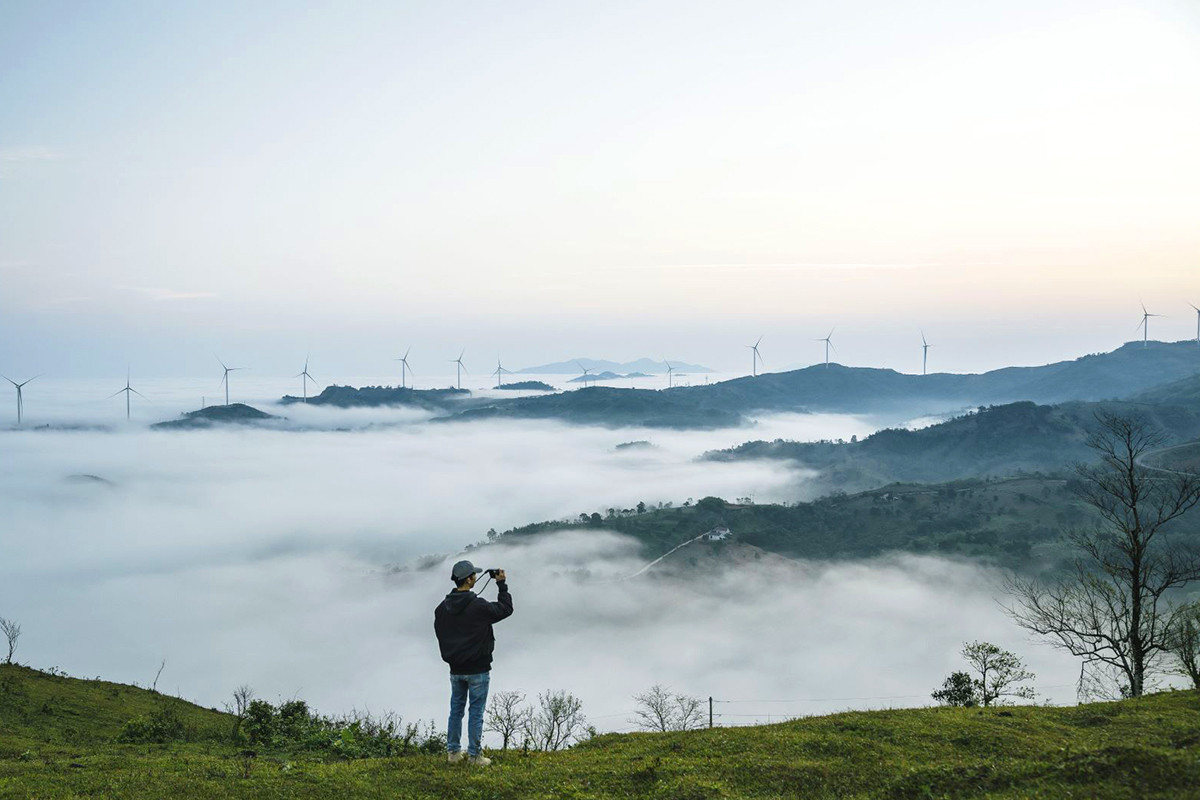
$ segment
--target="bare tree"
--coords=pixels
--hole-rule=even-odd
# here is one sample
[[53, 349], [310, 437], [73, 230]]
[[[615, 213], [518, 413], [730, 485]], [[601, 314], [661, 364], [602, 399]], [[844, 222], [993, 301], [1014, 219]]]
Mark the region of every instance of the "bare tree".
[[641, 729], [655, 731], [679, 731], [701, 727], [705, 719], [701, 699], [679, 694], [672, 694], [668, 689], [656, 684], [649, 691], [634, 698], [637, 705], [635, 722]]
[[239, 735], [241, 726], [247, 716], [250, 703], [255, 699], [253, 690], [247, 685], [243, 684], [235, 689], [231, 701], [224, 704], [225, 710], [233, 716], [232, 738], [236, 740]]
[[12, 664], [18, 641], [22, 632], [21, 627], [16, 621], [0, 617], [0, 633], [3, 633], [7, 642], [8, 651], [6, 659], [4, 663], [8, 664]]
[[157, 683], [166, 664], [166, 659], [163, 659], [157, 672], [151, 687], [151, 692], [157, 693]]
[[1091, 663], [1113, 670], [1121, 677], [1123, 694], [1141, 697], [1161, 655], [1165, 652], [1178, 611], [1168, 600], [1170, 592], [1200, 578], [1200, 551], [1170, 534], [1166, 527], [1200, 502], [1200, 476], [1144, 467], [1140, 460], [1167, 438], [1142, 419], [1101, 412], [1096, 415], [1100, 427], [1086, 442], [1101, 457], [1098, 464], [1077, 466], [1080, 496], [1098, 512], [1103, 524], [1067, 534], [1079, 551], [1070, 578], [1051, 586], [1033, 579], [1013, 577], [1008, 586], [1016, 601], [1008, 611], [1017, 623], [1031, 631], [1051, 637], [1055, 645]]
[[634, 698], [637, 705], [636, 713], [638, 726], [646, 730], [659, 731], [667, 731], [672, 730], [673, 718], [673, 699], [669, 691], [656, 684], [649, 691]]
[[1191, 680], [1193, 688], [1200, 689], [1200, 603], [1194, 603], [1180, 611], [1175, 620], [1175, 624], [1170, 637], [1169, 648], [1176, 661], [1173, 672]]
[[485, 718], [485, 730], [497, 733], [502, 738], [502, 750], [507, 750], [510, 744], [515, 744], [517, 735], [527, 727], [531, 713], [530, 709], [524, 706], [525, 695], [518, 691], [501, 691], [492, 696], [488, 705]]
[[531, 714], [524, 732], [528, 746], [547, 751], [553, 751], [563, 749], [580, 740], [586, 733], [586, 719], [581, 712], [582, 702], [576, 697], [564, 690], [546, 692], [538, 695], [538, 707]]

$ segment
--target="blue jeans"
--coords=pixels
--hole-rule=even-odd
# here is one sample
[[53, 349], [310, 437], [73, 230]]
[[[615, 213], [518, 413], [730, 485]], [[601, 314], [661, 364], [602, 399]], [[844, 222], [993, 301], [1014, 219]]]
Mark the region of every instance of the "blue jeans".
[[481, 754], [481, 743], [483, 731], [485, 705], [489, 687], [490, 673], [486, 672], [472, 675], [450, 675], [451, 690], [450, 711], [447, 732], [447, 752], [454, 753], [461, 751], [462, 717], [469, 701], [468, 739], [468, 755], [476, 756]]

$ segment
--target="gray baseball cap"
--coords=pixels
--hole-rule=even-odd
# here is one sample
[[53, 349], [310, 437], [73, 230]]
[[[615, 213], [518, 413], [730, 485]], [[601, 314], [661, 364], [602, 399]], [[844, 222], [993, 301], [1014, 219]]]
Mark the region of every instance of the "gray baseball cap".
[[473, 574], [480, 574], [484, 570], [476, 568], [469, 560], [463, 560], [454, 564], [452, 571], [452, 581], [457, 583]]

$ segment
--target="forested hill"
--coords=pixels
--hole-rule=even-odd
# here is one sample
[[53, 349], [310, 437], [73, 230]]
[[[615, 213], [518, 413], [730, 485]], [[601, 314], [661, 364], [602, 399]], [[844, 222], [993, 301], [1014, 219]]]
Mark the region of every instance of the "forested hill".
[[[809, 560], [864, 559], [891, 553], [928, 554], [969, 559], [1034, 573], [1058, 570], [1071, 554], [1060, 538], [1063, 528], [1086, 521], [1091, 512], [1075, 495], [1065, 478], [1029, 476], [1002, 480], [977, 479], [941, 484], [894, 484], [869, 492], [830, 495], [813, 501], [787, 505], [731, 503], [714, 496], [680, 506], [611, 509], [607, 513], [582, 514], [573, 521], [549, 521], [517, 527], [498, 535], [499, 541], [511, 544], [525, 538], [564, 530], [595, 528], [615, 531], [636, 538], [643, 546], [643, 556], [648, 560], [715, 527], [726, 526], [734, 533], [729, 546], [750, 545], [778, 555]], [[698, 559], [720, 558], [725, 542], [689, 547], [670, 557], [684, 570]]]
[[[459, 418], [557, 418], [569, 421], [620, 425], [635, 424], [682, 427], [708, 427], [727, 424], [758, 411], [894, 412], [917, 409], [924, 413], [1026, 400], [1041, 403], [1114, 399], [1145, 393], [1145, 402], [1162, 402], [1147, 390], [1200, 374], [1200, 348], [1192, 341], [1171, 343], [1129, 343], [1114, 351], [1038, 367], [1011, 367], [980, 374], [953, 374], [909, 375], [886, 369], [820, 365], [784, 373], [770, 373], [712, 384], [654, 391], [597, 387], [563, 394], [496, 401], [483, 408], [464, 412]], [[1192, 392], [1189, 405], [1200, 406], [1200, 393]]]
[[989, 407], [920, 430], [886, 429], [855, 442], [750, 441], [732, 449], [710, 452], [704, 458], [719, 461], [768, 458], [789, 460], [820, 472], [814, 480], [817, 491], [870, 489], [896, 481], [938, 482], [962, 478], [1011, 475], [1024, 471], [1060, 472], [1076, 462], [1091, 460], [1095, 455], [1085, 446], [1086, 435], [1096, 427], [1095, 414], [1100, 411], [1140, 415], [1169, 435], [1171, 444], [1200, 438], [1200, 407], [1154, 406], [1117, 401], [1106, 403], [1068, 403], [1052, 407], [1024, 402]]

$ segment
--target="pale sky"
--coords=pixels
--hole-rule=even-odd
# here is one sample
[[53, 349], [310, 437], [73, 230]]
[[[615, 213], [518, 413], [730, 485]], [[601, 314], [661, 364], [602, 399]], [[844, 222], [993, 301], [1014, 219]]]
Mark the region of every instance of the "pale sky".
[[760, 333], [768, 370], [815, 362], [831, 327], [842, 363], [919, 371], [921, 329], [936, 346], [930, 368], [961, 371], [1074, 357], [1136, 338], [1142, 303], [1165, 318], [1152, 320], [1151, 338], [1195, 337], [1200, 291], [1200, 6], [1192, 0], [1132, 2], [965, 2], [311, 3], [0, 2], [0, 373], [96, 376], [135, 368], [159, 376], [209, 371], [216, 351], [264, 370], [295, 371], [307, 350], [350, 374], [378, 374], [410, 344], [439, 364], [465, 347], [485, 364], [500, 350], [514, 367], [578, 356], [675, 358], [735, 370]]

